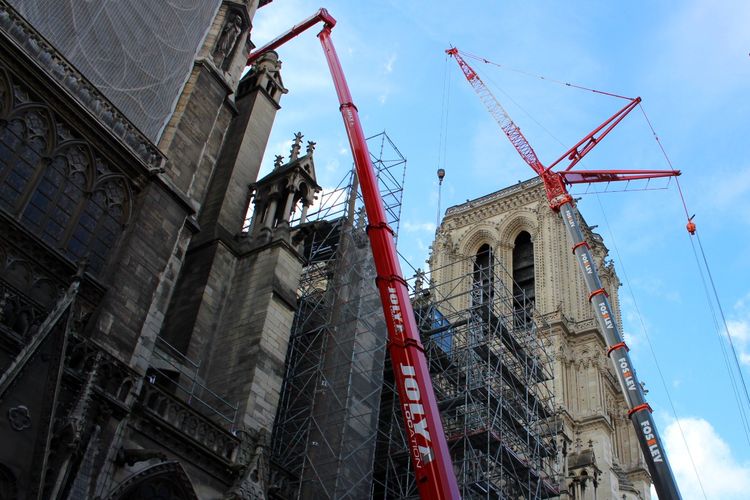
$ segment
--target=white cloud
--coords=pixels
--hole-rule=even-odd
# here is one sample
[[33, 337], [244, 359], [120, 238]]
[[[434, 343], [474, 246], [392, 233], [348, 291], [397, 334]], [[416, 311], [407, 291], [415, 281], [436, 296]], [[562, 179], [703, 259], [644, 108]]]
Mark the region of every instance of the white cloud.
[[397, 59], [397, 55], [395, 54], [391, 54], [384, 65], [384, 69], [386, 73], [391, 73], [393, 70], [394, 64]]
[[[739, 463], [733, 455], [729, 444], [724, 441], [709, 422], [701, 418], [682, 418], [669, 424], [664, 433], [665, 446], [668, 452], [671, 465], [684, 500], [703, 499], [704, 496], [700, 486], [701, 482], [708, 498], [719, 498], [725, 500], [738, 500], [747, 498], [747, 493], [750, 489], [750, 464]], [[688, 448], [692, 456], [695, 469], [688, 453]], [[695, 472], [696, 468], [700, 477], [700, 484]], [[684, 433], [685, 439], [681, 438]]]
[[727, 320], [727, 332], [733, 343], [735, 348], [738, 352], [740, 362], [745, 365], [750, 366], [750, 294], [748, 294], [736, 301], [731, 318]]

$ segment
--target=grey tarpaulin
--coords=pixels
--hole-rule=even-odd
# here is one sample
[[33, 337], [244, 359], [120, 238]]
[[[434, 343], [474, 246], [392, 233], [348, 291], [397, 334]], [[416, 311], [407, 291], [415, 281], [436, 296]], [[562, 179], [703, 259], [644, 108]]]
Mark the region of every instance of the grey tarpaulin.
[[190, 72], [195, 55], [219, 6], [219, 0], [9, 0], [15, 9], [22, 15], [119, 108], [143, 133], [156, 142], [182, 88]]

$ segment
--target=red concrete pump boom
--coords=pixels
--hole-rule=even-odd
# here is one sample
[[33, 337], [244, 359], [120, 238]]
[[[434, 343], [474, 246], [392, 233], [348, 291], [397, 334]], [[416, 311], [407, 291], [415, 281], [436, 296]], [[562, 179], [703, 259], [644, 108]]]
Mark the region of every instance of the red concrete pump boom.
[[317, 35], [322, 45], [335, 86], [361, 189], [368, 220], [368, 233], [374, 258], [377, 276], [376, 281], [379, 290], [388, 329], [388, 346], [409, 443], [409, 453], [414, 467], [420, 496], [424, 499], [456, 499], [460, 496], [430, 377], [427, 363], [409, 296], [408, 289], [400, 268], [392, 230], [388, 225], [383, 204], [356, 106], [353, 101], [341, 65], [330, 38], [331, 30], [337, 21], [324, 9], [320, 9], [317, 13], [289, 30], [271, 42], [249, 55], [247, 65], [251, 64], [262, 54], [279, 46], [319, 22], [324, 23], [322, 31]]
[[[594, 313], [608, 346], [607, 355], [611, 359], [629, 410], [628, 415], [632, 422], [657, 493], [660, 500], [679, 500], [681, 497], [648, 404], [645, 400], [642, 387], [638, 380], [628, 353], [628, 348], [619, 332], [607, 294], [601, 283], [598, 272], [579, 224], [579, 214], [573, 199], [567, 191], [566, 184], [655, 178], [681, 175], [677, 170], [598, 170], [570, 171], [589, 152], [631, 111], [641, 102], [640, 98], [631, 99], [627, 105], [591, 132], [554, 162], [546, 167], [540, 162], [534, 150], [502, 106], [472, 68], [461, 56], [455, 47], [445, 51], [455, 59], [466, 78], [525, 162], [540, 176], [544, 184], [550, 208], [561, 215], [572, 244], [572, 251], [577, 260], [589, 293], [589, 300], [593, 307]], [[550, 170], [566, 159], [571, 162], [563, 171], [554, 172]]]

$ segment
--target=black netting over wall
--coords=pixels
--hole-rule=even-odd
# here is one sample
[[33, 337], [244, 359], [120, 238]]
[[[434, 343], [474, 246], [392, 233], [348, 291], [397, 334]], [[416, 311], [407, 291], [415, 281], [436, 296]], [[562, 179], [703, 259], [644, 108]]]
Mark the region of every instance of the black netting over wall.
[[143, 133], [156, 142], [165, 122], [170, 114], [176, 98], [189, 73], [196, 52], [205, 35], [220, 4], [220, 0], [96, 0], [8, 0], [18, 11], [121, 110]]

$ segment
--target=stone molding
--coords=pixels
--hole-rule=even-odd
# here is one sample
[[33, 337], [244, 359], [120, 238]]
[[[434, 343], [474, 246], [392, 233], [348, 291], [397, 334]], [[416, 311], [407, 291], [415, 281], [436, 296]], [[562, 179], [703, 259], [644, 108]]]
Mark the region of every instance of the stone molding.
[[532, 187], [537, 187], [542, 185], [540, 178], [536, 177], [531, 179], [503, 189], [468, 202], [464, 204], [450, 207], [446, 211], [446, 217], [460, 214], [479, 207], [483, 207], [497, 200], [509, 197], [515, 194], [520, 193], [526, 194], [530, 192], [528, 189]]

